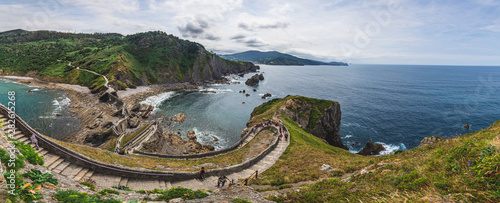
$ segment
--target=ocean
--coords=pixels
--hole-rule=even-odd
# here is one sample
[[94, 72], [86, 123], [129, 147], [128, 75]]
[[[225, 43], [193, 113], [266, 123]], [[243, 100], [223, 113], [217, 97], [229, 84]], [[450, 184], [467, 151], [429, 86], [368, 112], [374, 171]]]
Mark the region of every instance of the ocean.
[[[359, 151], [369, 139], [382, 144], [388, 149], [383, 154], [400, 149], [416, 148], [424, 137], [431, 136], [455, 137], [467, 133], [486, 128], [500, 118], [500, 67], [468, 66], [373, 65], [327, 66], [270, 66], [262, 65], [259, 73], [264, 73], [265, 80], [256, 87], [245, 86], [244, 82], [255, 73], [246, 74], [244, 77], [230, 76], [231, 84], [219, 84], [197, 89], [163, 93], [146, 99], [142, 104], [150, 104], [157, 107], [153, 114], [153, 118], [167, 118], [179, 113], [184, 113], [188, 116], [184, 123], [168, 125], [164, 122], [164, 126], [174, 132], [180, 131], [184, 137], [191, 128], [197, 133], [200, 142], [222, 148], [230, 146], [240, 139], [241, 131], [246, 125], [251, 113], [255, 107], [274, 98], [280, 98], [290, 95], [300, 95], [315, 98], [333, 100], [340, 103], [342, 113], [340, 133], [344, 144], [350, 147], [350, 151], [355, 152]], [[44, 133], [56, 138], [70, 134], [75, 128], [67, 127], [78, 125], [77, 121], [63, 118], [72, 118], [63, 111], [68, 100], [62, 91], [43, 89], [28, 95], [26, 91], [34, 88], [17, 84], [4, 80], [0, 80], [0, 102], [5, 105], [7, 90], [14, 89], [20, 94], [18, 113], [29, 123]], [[265, 99], [260, 98], [266, 93], [271, 93], [273, 97]], [[63, 113], [62, 117], [54, 116], [61, 108]], [[202, 89], [217, 93], [201, 93]], [[471, 125], [469, 130], [462, 128], [466, 124]], [[246, 97], [242, 90], [251, 95]]]
[[[486, 128], [500, 118], [500, 67], [388, 65], [313, 66], [270, 66], [262, 65], [260, 72], [264, 74], [265, 79], [255, 88], [244, 85], [245, 80], [254, 74], [248, 74], [243, 77], [232, 76], [231, 80], [240, 84], [213, 85], [203, 89], [165, 93], [161, 95], [143, 102], [157, 106], [156, 117], [172, 116], [178, 113], [186, 113], [187, 122], [170, 127], [175, 131], [181, 131], [184, 136], [189, 129], [194, 129], [202, 143], [215, 145], [221, 148], [232, 145], [239, 140], [241, 132], [255, 107], [273, 98], [280, 98], [290, 95], [301, 95], [315, 98], [333, 100], [340, 103], [342, 113], [340, 134], [345, 145], [349, 146], [351, 151], [358, 152], [369, 139], [382, 144], [388, 149], [382, 153], [417, 147], [422, 139], [427, 136], [455, 137], [467, 133]], [[271, 93], [273, 97], [266, 99], [260, 98], [266, 93]], [[249, 94], [249, 98], [238, 92], [243, 90]], [[200, 93], [201, 90], [215, 91], [216, 93]], [[463, 129], [465, 124], [471, 125], [469, 130]], [[218, 141], [213, 141], [213, 136], [217, 137]]]
[[[12, 80], [6, 79], [0, 79], [0, 103], [6, 106], [8, 105], [8, 91], [15, 91], [15, 112], [32, 127], [41, 133], [57, 139], [74, 134], [80, 127], [81, 123], [78, 119], [69, 114], [66, 110], [71, 101], [65, 95], [65, 91], [37, 87], [33, 87], [17, 83]], [[32, 93], [28, 93], [28, 89], [32, 91]]]

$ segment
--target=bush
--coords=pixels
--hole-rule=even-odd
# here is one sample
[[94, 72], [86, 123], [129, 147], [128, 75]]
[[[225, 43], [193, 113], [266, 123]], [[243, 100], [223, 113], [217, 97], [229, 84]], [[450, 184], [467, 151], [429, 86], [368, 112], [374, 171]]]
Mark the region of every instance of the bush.
[[102, 195], [113, 194], [119, 195], [120, 193], [117, 191], [109, 189], [105, 189], [98, 192], [98, 193]]
[[89, 187], [90, 190], [95, 191], [95, 186], [92, 184], [88, 182], [80, 182], [80, 184], [85, 186]]
[[44, 162], [44, 157], [39, 155], [39, 152], [34, 151], [34, 149], [30, 146], [22, 142], [16, 141], [14, 143], [16, 147], [17, 148], [18, 148], [22, 155], [23, 154], [25, 156], [29, 163], [33, 164], [34, 165], [39, 165], [43, 166]]
[[281, 185], [277, 188], [281, 190], [282, 189], [291, 188], [294, 186], [290, 185], [286, 184], [288, 185]]
[[185, 200], [192, 199], [200, 199], [208, 196], [208, 194], [201, 190], [194, 191], [190, 189], [181, 187], [175, 187], [177, 188], [172, 188], [168, 190], [164, 190], [162, 194], [156, 198], [159, 200], [165, 201], [169, 201], [169, 200], [181, 197]]
[[53, 196], [53, 198], [60, 202], [79, 203], [120, 203], [123, 201], [120, 199], [109, 198], [107, 199], [100, 199], [99, 195], [90, 196], [86, 193], [81, 193], [77, 191], [73, 190], [69, 190], [63, 191], [59, 190], [56, 192], [58, 193]]
[[0, 159], [2, 163], [6, 164], [8, 172], [9, 171], [13, 168], [16, 172], [17, 171], [25, 166], [25, 158], [23, 155], [17, 154], [17, 159], [16, 159], [12, 162], [14, 163], [12, 167], [8, 167], [7, 163], [11, 163], [9, 162], [10, 158], [10, 155], [6, 150], [2, 149], [0, 149]]
[[24, 174], [23, 175], [24, 177], [28, 177], [33, 180], [34, 184], [41, 184], [45, 182], [48, 182], [55, 185], [58, 185], [58, 183], [57, 179], [54, 179], [52, 174], [47, 173], [43, 174], [38, 170], [36, 170], [32, 169], [31, 171]]
[[251, 202], [245, 199], [237, 198], [236, 198], [232, 200], [236, 203], [251, 203]]

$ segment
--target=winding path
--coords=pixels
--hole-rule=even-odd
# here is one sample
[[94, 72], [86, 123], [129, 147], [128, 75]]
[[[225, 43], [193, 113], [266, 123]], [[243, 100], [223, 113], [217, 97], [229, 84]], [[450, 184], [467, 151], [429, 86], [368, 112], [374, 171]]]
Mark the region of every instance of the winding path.
[[72, 65], [71, 66], [71, 62], [67, 65], [75, 68], [78, 70], [81, 70], [86, 71], [92, 73], [96, 75], [102, 76], [105, 80], [106, 81], [104, 85], [104, 86], [108, 88], [107, 92], [110, 91], [108, 92], [113, 92], [115, 91], [112, 87], [108, 86], [109, 82], [109, 81], [106, 76], [90, 70], [84, 69], [78, 68], [80, 67], [76, 67]]
[[[25, 123], [20, 117], [16, 115], [16, 125], [14, 138], [22, 143], [30, 144], [29, 136], [34, 132], [41, 146], [39, 152], [40, 154], [45, 156], [45, 166], [52, 171], [81, 182], [90, 179], [94, 180], [97, 185], [108, 188], [117, 185], [122, 185], [127, 186], [133, 189], [144, 189], [148, 190], [155, 189], [168, 189], [173, 186], [181, 186], [186, 188], [214, 190], [217, 178], [215, 175], [209, 176], [203, 182], [193, 178], [189, 178], [179, 181], [175, 177], [176, 174], [182, 177], [192, 177], [195, 175], [191, 172], [171, 172], [173, 173], [143, 169], [135, 169], [115, 166], [95, 161], [82, 156], [75, 152], [69, 151], [65, 148], [51, 141]], [[272, 145], [276, 148], [271, 148], [265, 156], [254, 164], [246, 167], [216, 169], [207, 171], [208, 174], [223, 174], [233, 180], [243, 179], [248, 177], [253, 174], [256, 170], [261, 173], [271, 167], [280, 157], [289, 145], [289, 142], [275, 140]], [[6, 107], [0, 104], [0, 119], [7, 123], [8, 112]], [[224, 174], [224, 171], [237, 171], [230, 174]], [[7, 126], [4, 126], [2, 130], [7, 131]], [[100, 172], [107, 171], [103, 173]]]

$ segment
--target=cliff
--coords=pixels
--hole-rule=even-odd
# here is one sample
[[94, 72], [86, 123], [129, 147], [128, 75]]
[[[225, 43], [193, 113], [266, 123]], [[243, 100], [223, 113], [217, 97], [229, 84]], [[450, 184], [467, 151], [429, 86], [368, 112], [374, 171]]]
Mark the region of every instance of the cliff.
[[256, 115], [266, 110], [270, 106], [278, 104], [279, 107], [276, 113], [275, 117], [279, 117], [280, 115], [284, 115], [296, 122], [299, 127], [305, 130], [313, 135], [326, 141], [331, 145], [344, 149], [348, 149], [342, 142], [339, 131], [340, 131], [341, 112], [339, 103], [334, 101], [323, 100], [298, 96], [288, 96], [282, 99], [275, 99], [258, 107], [256, 107], [252, 115]]
[[300, 58], [289, 54], [286, 54], [275, 51], [264, 52], [256, 51], [247, 51], [245, 52], [225, 55], [221, 55], [221, 57], [230, 60], [243, 61], [247, 61], [261, 64], [272, 65], [293, 65], [297, 66], [310, 65], [322, 65], [343, 66], [348, 66], [348, 63], [338, 62], [324, 62], [313, 60]]
[[187, 82], [195, 84], [219, 81], [226, 75], [231, 74], [256, 71], [258, 67], [251, 63], [245, 62], [234, 62], [223, 59], [208, 51], [200, 44], [178, 38], [160, 31], [141, 33], [125, 36], [114, 33], [77, 34], [48, 31], [34, 31], [15, 30], [0, 33], [0, 73], [8, 75], [26, 75], [49, 81], [83, 85], [100, 90], [106, 89], [104, 79], [100, 76], [80, 69], [87, 69], [106, 76], [109, 80], [109, 84], [116, 89], [132, 88], [139, 85], [180, 83]]

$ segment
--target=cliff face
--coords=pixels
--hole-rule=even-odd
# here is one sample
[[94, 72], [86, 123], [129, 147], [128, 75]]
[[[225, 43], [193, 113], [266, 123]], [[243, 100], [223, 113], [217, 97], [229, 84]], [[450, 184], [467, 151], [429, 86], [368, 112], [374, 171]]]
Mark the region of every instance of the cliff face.
[[314, 99], [302, 97], [287, 97], [284, 104], [281, 108], [282, 111], [298, 124], [298, 126], [304, 129], [315, 136], [324, 139], [331, 145], [344, 149], [348, 149], [342, 142], [340, 136], [340, 130], [341, 112], [339, 103], [331, 101]]

